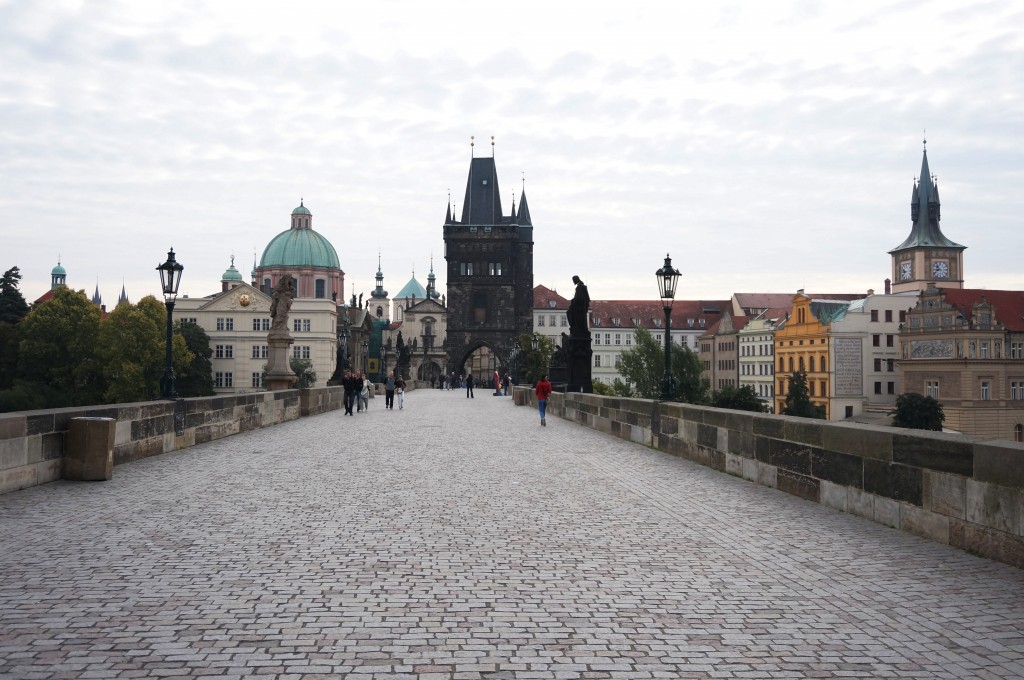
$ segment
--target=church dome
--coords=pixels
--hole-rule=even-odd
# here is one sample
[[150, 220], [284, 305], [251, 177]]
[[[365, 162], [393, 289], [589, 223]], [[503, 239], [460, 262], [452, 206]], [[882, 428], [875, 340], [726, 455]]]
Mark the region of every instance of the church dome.
[[260, 267], [284, 267], [295, 268], [308, 267], [332, 269], [340, 269], [339, 258], [334, 248], [327, 239], [312, 229], [288, 229], [272, 239], [265, 249], [260, 262]]
[[310, 210], [304, 206], [304, 201], [300, 201], [300, 206], [296, 207], [292, 212], [291, 215], [311, 215]]
[[237, 270], [232, 262], [231, 266], [226, 270], [222, 276], [222, 281], [235, 281], [242, 282], [243, 278], [239, 271]]
[[59, 264], [53, 268], [51, 272], [51, 276], [66, 276], [66, 269]]

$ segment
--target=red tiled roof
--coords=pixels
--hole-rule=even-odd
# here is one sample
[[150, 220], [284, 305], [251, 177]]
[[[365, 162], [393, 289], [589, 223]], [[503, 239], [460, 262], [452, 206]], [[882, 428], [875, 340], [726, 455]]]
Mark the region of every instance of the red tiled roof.
[[[660, 300], [591, 300], [590, 304], [592, 327], [606, 329], [615, 327], [613, 319], [619, 318], [619, 327], [630, 328], [637, 325], [634, 320], [638, 319], [640, 326], [649, 329], [658, 329], [664, 327], [664, 310]], [[704, 301], [675, 300], [672, 309], [672, 324], [674, 329], [679, 330], [689, 329], [689, 318], [694, 320], [694, 329], [702, 329], [699, 319], [704, 319], [705, 327], [721, 318], [721, 314], [731, 309], [728, 300]]]
[[983, 299], [993, 307], [993, 314], [994, 320], [1000, 322], [1010, 331], [1024, 331], [1024, 291], [1014, 291], [975, 289], [960, 289], [944, 288], [943, 290], [945, 301], [956, 307], [966, 320], [970, 320], [972, 315], [972, 306]]
[[[536, 285], [533, 291], [533, 305], [534, 309], [560, 309], [565, 310], [569, 308], [570, 301], [560, 295], [556, 292], [542, 285]], [[552, 300], [556, 301], [554, 307], [549, 304]]]

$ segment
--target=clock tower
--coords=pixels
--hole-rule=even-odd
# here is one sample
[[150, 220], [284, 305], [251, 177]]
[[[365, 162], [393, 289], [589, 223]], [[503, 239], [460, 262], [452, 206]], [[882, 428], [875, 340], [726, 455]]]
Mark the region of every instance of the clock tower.
[[940, 214], [940, 204], [936, 178], [930, 174], [926, 148], [923, 157], [920, 177], [916, 180], [912, 193], [911, 209], [912, 229], [905, 241], [889, 252], [892, 257], [892, 293], [917, 290], [923, 291], [930, 285], [941, 288], [963, 288], [963, 251], [967, 248], [950, 240], [943, 235], [939, 226]]

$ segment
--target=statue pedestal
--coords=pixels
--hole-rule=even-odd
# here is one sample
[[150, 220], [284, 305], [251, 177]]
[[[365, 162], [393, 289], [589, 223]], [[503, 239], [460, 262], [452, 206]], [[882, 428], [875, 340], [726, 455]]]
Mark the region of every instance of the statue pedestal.
[[590, 332], [586, 335], [569, 335], [564, 337], [566, 373], [565, 392], [585, 392], [589, 394], [594, 391], [593, 373], [591, 368], [594, 364], [594, 352], [590, 344]]
[[279, 331], [271, 331], [268, 337], [268, 361], [265, 382], [265, 390], [272, 391], [291, 389], [298, 379], [292, 370], [290, 364], [290, 346], [295, 342], [286, 329]]

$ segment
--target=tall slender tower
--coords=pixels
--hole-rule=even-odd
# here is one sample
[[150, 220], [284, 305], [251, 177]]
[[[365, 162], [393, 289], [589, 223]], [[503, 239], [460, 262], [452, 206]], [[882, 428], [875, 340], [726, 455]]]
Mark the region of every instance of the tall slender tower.
[[930, 172], [926, 148], [924, 148], [920, 177], [916, 181], [912, 192], [911, 209], [912, 228], [909, 236], [898, 246], [889, 252], [892, 258], [893, 293], [916, 290], [923, 291], [930, 285], [942, 288], [963, 288], [963, 251], [967, 248], [950, 240], [943, 235], [940, 228], [940, 204], [937, 182]]
[[515, 346], [518, 335], [532, 332], [533, 252], [533, 227], [524, 192], [517, 216], [514, 206], [510, 215], [503, 215], [492, 142], [492, 158], [471, 158], [464, 201], [460, 220], [455, 219], [449, 201], [444, 226], [445, 257], [447, 264], [448, 317], [445, 347], [448, 359], [448, 370], [459, 373], [472, 353], [482, 347], [488, 347], [503, 366]]

